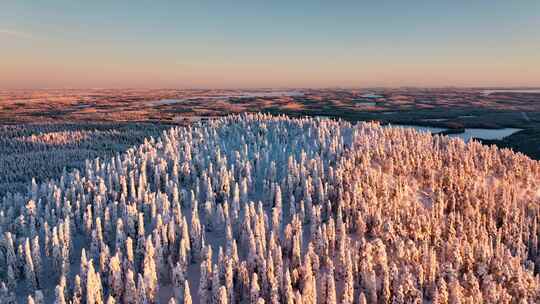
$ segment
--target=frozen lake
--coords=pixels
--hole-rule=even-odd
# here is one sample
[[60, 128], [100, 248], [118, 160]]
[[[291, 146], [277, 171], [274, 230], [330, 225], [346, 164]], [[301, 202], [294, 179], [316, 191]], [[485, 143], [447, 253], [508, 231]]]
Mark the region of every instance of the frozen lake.
[[273, 97], [298, 96], [303, 96], [305, 93], [298, 91], [247, 91], [234, 94], [222, 94], [193, 96], [188, 98], [180, 99], [163, 99], [145, 102], [149, 106], [153, 106], [170, 105], [199, 99], [206, 100], [224, 100], [232, 98], [240, 98]]
[[[499, 140], [511, 135], [523, 129], [515, 128], [491, 129], [475, 128], [466, 128], [463, 133], [455, 134], [450, 134], [446, 136], [453, 137], [458, 137], [462, 139], [467, 142], [473, 138], [477, 138], [489, 140]], [[428, 132], [434, 134], [442, 132], [447, 130], [446, 128], [428, 127], [424, 126], [410, 125], [391, 125], [394, 127], [412, 128], [420, 132]]]
[[161, 99], [163, 100], [150, 101], [146, 103], [146, 105], [153, 106], [169, 105], [174, 104], [181, 103], [187, 101], [187, 99]]
[[374, 102], [355, 102], [355, 106], [359, 107], [366, 106], [376, 106], [376, 103]]
[[489, 140], [499, 140], [511, 135], [517, 132], [523, 130], [515, 128], [491, 129], [468, 128], [462, 133], [458, 134], [450, 134], [449, 137], [461, 137], [464, 141], [468, 141], [472, 138], [479, 138]]
[[445, 118], [434, 118], [430, 119], [421, 119], [424, 121], [430, 121], [437, 122], [446, 121], [449, 119]]
[[368, 93], [361, 95], [361, 97], [366, 98], [375, 99], [379, 98], [383, 98], [383, 96], [381, 95], [371, 93]]
[[516, 90], [508, 89], [507, 90], [503, 89], [498, 90], [494, 89], [495, 90], [484, 90], [483, 89], [482, 94], [487, 95], [489, 95], [493, 93], [523, 93], [540, 94], [540, 89], [514, 89]]

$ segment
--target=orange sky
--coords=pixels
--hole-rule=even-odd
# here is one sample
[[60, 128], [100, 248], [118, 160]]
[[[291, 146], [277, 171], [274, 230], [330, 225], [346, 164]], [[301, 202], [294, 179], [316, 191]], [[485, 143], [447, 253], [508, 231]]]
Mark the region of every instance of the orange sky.
[[164, 6], [159, 4], [117, 3], [102, 4], [90, 2], [76, 5], [68, 1], [60, 1], [49, 4], [22, 1], [5, 4], [0, 14], [0, 88], [87, 87], [163, 87], [175, 88], [208, 87], [316, 87], [421, 86], [540, 86], [540, 40], [538, 36], [540, 25], [540, 1], [511, 2], [491, 0], [490, 5], [458, 1], [451, 3], [425, 3], [421, 1], [402, 3], [367, 3], [360, 1], [346, 1], [338, 6], [326, 3], [318, 5], [294, 4], [277, 1], [270, 4], [247, 2], [225, 4], [180, 2]]

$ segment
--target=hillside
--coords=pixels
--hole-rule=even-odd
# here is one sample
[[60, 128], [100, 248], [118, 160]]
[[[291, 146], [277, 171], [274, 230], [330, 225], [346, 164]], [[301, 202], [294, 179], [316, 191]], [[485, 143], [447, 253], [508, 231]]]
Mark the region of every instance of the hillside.
[[421, 133], [410, 129], [382, 128], [377, 124], [254, 114], [243, 114], [218, 118], [184, 127], [174, 127], [116, 156], [86, 160], [83, 170], [64, 171], [58, 179], [28, 185], [29, 192], [5, 195], [0, 203], [1, 248], [0, 253], [0, 303], [305, 303], [539, 303], [540, 299], [539, 209], [540, 205], [540, 163], [513, 151]]

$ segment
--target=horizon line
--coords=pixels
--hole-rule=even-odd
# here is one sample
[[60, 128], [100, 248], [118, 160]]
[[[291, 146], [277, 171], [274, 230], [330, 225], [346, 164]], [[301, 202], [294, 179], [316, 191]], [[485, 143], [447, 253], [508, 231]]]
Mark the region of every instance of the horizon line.
[[138, 87], [134, 86], [103, 87], [98, 86], [94, 87], [28, 87], [0, 88], [1, 91], [20, 90], [280, 90], [284, 89], [291, 90], [312, 90], [347, 89], [351, 90], [358, 89], [404, 89], [408, 88], [425, 89], [447, 89], [451, 88], [458, 89], [540, 89], [540, 84], [536, 85], [488, 85], [484, 86], [472, 85], [447, 85], [443, 86], [421, 85], [398, 85], [394, 86], [388, 85], [356, 86], [280, 86], [228, 87], [171, 87]]

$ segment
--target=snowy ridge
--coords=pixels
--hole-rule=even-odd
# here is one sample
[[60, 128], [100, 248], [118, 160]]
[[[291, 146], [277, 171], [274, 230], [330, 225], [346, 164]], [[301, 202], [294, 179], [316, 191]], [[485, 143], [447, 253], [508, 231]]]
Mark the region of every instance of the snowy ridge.
[[540, 164], [522, 155], [471, 142], [424, 134], [408, 129], [382, 128], [375, 124], [352, 125], [348, 122], [256, 114], [245, 114], [215, 119], [202, 124], [170, 129], [157, 139], [149, 138], [141, 145], [107, 160], [87, 160], [84, 172], [64, 173], [59, 181], [30, 185], [28, 193], [5, 196], [0, 204], [0, 231], [2, 235], [0, 255], [0, 303], [260, 303], [487, 303], [517, 301], [540, 302], [538, 238]]

